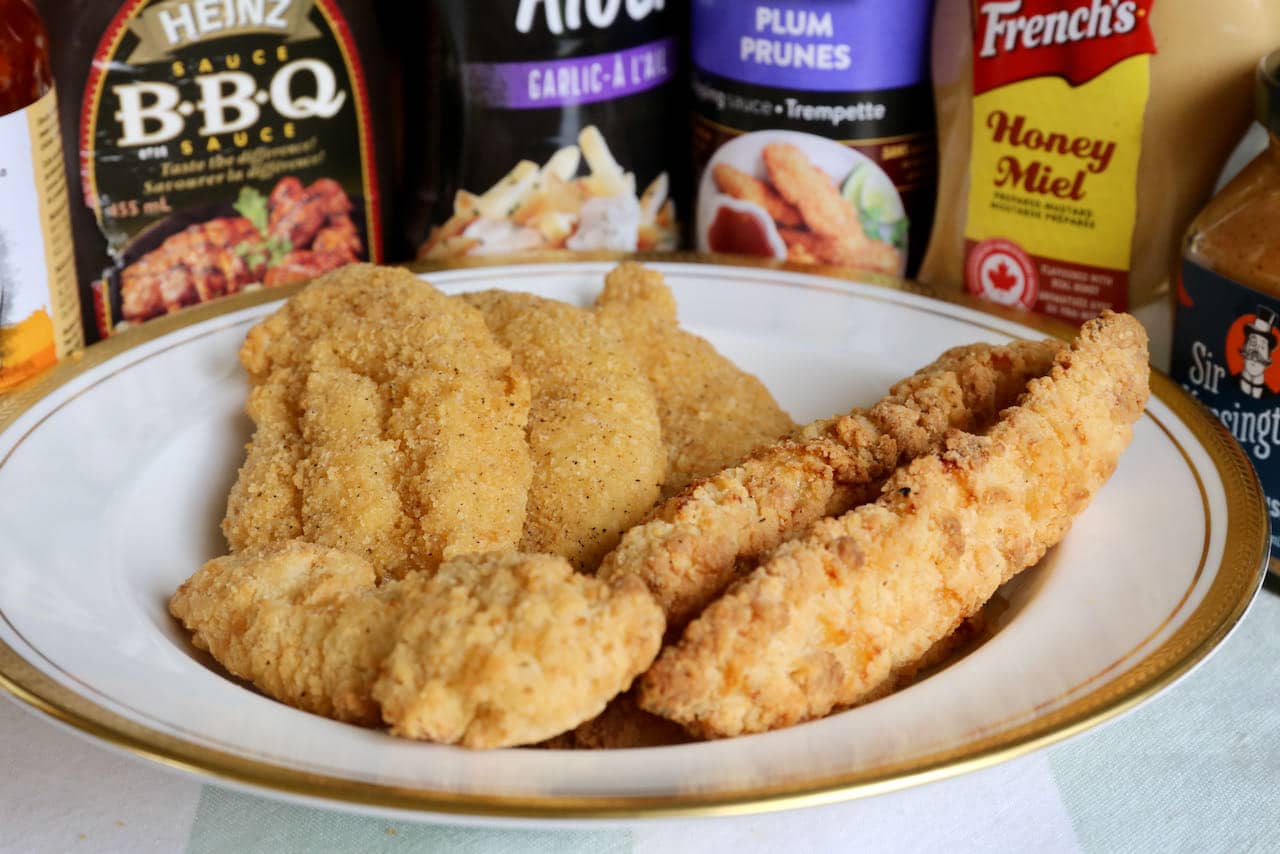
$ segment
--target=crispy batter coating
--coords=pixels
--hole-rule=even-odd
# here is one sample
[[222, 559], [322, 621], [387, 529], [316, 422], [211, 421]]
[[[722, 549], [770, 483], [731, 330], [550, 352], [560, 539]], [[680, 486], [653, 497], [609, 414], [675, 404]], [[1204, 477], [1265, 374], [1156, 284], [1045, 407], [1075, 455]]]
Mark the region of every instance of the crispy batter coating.
[[401, 576], [410, 566], [428, 570], [454, 555], [514, 547], [520, 538], [532, 468], [524, 431], [529, 407], [529, 384], [488, 330], [480, 313], [459, 300], [448, 298], [404, 270], [353, 264], [322, 277], [249, 332], [240, 353], [253, 385], [247, 410], [257, 427], [229, 501], [222, 529], [233, 552], [296, 537], [362, 554], [381, 575]]
[[726, 588], [740, 570], [823, 516], [839, 514], [878, 495], [884, 479], [903, 461], [937, 450], [949, 429], [975, 430], [990, 424], [1000, 410], [1014, 403], [1030, 378], [1046, 373], [1063, 345], [1057, 341], [957, 347], [891, 388], [889, 394], [867, 410], [855, 409], [844, 415], [811, 423], [790, 437], [755, 451], [740, 464], [693, 484], [661, 505], [650, 520], [628, 531], [617, 548], [607, 556], [598, 573], [604, 579], [632, 575], [641, 578], [666, 611], [669, 628], [680, 628]]
[[947, 439], [945, 450], [918, 458], [893, 474], [878, 501], [814, 524], [805, 535], [781, 545], [756, 569], [690, 623], [678, 645], [668, 647], [640, 683], [640, 707], [674, 720], [700, 736], [727, 736], [788, 726], [862, 701], [977, 611], [1004, 581], [1041, 558], [1057, 542], [1114, 469], [1148, 397], [1147, 336], [1134, 318], [1109, 312], [1086, 324], [1072, 347], [1058, 356], [1050, 375], [1031, 381], [1026, 396], [982, 436], [955, 430]]
[[604, 289], [595, 302], [598, 320], [618, 335], [642, 367], [655, 391], [668, 463], [663, 496], [673, 495], [693, 480], [718, 470], [741, 458], [752, 449], [790, 431], [795, 425], [758, 379], [736, 367], [704, 340], [677, 327], [675, 302], [660, 273], [634, 263], [623, 263], [607, 275]]
[[829, 239], [802, 228], [781, 228], [777, 230], [787, 249], [787, 257], [789, 261], [796, 263], [817, 264], [825, 262], [820, 245]]
[[822, 263], [821, 259], [817, 256], [808, 244], [808, 238], [813, 237], [812, 233], [796, 229], [779, 229], [779, 233], [787, 248], [787, 261], [791, 263], [813, 265]]
[[623, 691], [657, 654], [664, 625], [660, 611], [638, 581], [615, 587], [577, 573], [560, 557], [511, 553], [474, 555], [446, 562], [434, 574], [416, 573], [375, 586], [374, 567], [360, 556], [297, 540], [211, 560], [182, 585], [171, 599], [170, 610], [192, 631], [195, 646], [208, 650], [233, 674], [251, 681], [268, 695], [308, 711], [368, 726], [385, 720], [395, 734], [480, 748], [536, 742], [569, 729], [600, 712], [610, 698]]
[[814, 165], [800, 148], [789, 143], [770, 143], [764, 147], [762, 154], [771, 181], [783, 198], [798, 210], [812, 234], [791, 231], [783, 235], [789, 246], [802, 244], [804, 252], [828, 264], [866, 268], [892, 274], [899, 274], [901, 259], [896, 247], [867, 237], [854, 207], [841, 194], [829, 175]]
[[382, 715], [371, 693], [383, 660], [395, 645], [396, 621], [391, 617], [404, 592], [394, 581], [375, 589], [376, 572], [362, 556], [294, 540], [253, 548], [209, 561], [181, 585], [170, 600], [170, 611], [191, 631], [194, 646], [207, 650], [232, 674], [251, 682], [268, 695], [306, 711], [364, 725], [378, 725]]
[[786, 200], [797, 208], [809, 229], [816, 234], [836, 238], [849, 234], [862, 234], [862, 227], [855, 209], [840, 193], [831, 177], [812, 163], [804, 152], [794, 144], [777, 142], [764, 145], [762, 156], [772, 183]]
[[713, 167], [713, 179], [721, 192], [741, 200], [753, 203], [764, 209], [780, 228], [793, 228], [803, 225], [803, 221], [798, 211], [765, 182], [722, 161]]
[[837, 266], [854, 267], [897, 276], [902, 273], [902, 255], [896, 247], [887, 242], [866, 238], [861, 234], [844, 236], [840, 238], [824, 238], [817, 248], [816, 253], [825, 263]]
[[[614, 698], [600, 715], [538, 745], [549, 749], [623, 749], [672, 745], [692, 741], [692, 736], [676, 723], [648, 712], [639, 707], [636, 697], [637, 691], [633, 689]], [[867, 702], [901, 689], [926, 676], [970, 651], [989, 633], [988, 612], [993, 604], [1007, 607], [997, 598], [964, 622], [955, 631], [932, 646], [918, 659], [898, 668], [873, 692], [859, 702]]]
[[490, 291], [462, 295], [464, 300], [481, 311], [495, 337], [510, 350], [516, 366], [530, 379], [531, 396], [527, 436], [534, 467], [519, 550], [562, 555], [579, 569], [593, 570], [626, 530], [641, 520], [657, 499], [665, 475], [666, 459], [654, 393], [635, 361], [617, 338], [601, 327], [592, 313], [557, 301], [517, 292]]
[[852, 236], [835, 237], [796, 229], [780, 229], [779, 233], [788, 248], [788, 260], [798, 263], [818, 263], [830, 265], [861, 268], [893, 275], [900, 275], [902, 257], [896, 247], [889, 243], [865, 238], [861, 232]]
[[507, 553], [448, 562], [424, 586], [424, 598], [405, 612], [394, 648], [373, 691], [394, 734], [483, 748], [536, 743], [598, 715], [612, 697], [625, 690], [657, 655], [664, 626], [661, 612], [639, 582], [611, 586], [576, 572], [560, 557]]

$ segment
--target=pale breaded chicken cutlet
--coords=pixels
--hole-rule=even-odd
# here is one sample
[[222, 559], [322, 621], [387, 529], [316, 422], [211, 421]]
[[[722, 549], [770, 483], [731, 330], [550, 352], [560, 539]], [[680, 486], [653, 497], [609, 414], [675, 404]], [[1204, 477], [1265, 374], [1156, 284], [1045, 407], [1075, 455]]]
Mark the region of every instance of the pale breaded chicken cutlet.
[[453, 556], [516, 547], [522, 532], [532, 467], [525, 431], [530, 399], [528, 382], [487, 328], [480, 312], [460, 300], [447, 297], [405, 270], [354, 264], [320, 278], [249, 332], [239, 355], [252, 383], [248, 411], [256, 426], [237, 480], [230, 493], [222, 529], [233, 552], [299, 537], [368, 558], [379, 574], [398, 578], [411, 568], [427, 571]]
[[625, 531], [637, 523], [652, 509], [663, 483], [667, 462], [654, 391], [627, 349], [598, 323], [593, 313], [565, 303], [524, 293], [495, 290], [462, 294], [461, 299], [480, 310], [497, 340], [511, 351], [516, 366], [529, 378], [531, 394], [527, 434], [533, 467], [520, 551], [557, 554], [566, 558], [577, 568], [592, 571]]
[[633, 263], [623, 263], [607, 274], [604, 288], [595, 301], [595, 313], [602, 323], [620, 337], [645, 372], [655, 392], [668, 459], [667, 476], [662, 491], [664, 498], [682, 490], [689, 482], [719, 470], [742, 458], [751, 450], [789, 432], [796, 426], [759, 379], [736, 366], [704, 339], [678, 328], [674, 298], [658, 271]]
[[660, 610], [637, 580], [616, 587], [574, 571], [562, 557], [511, 552], [471, 555], [447, 561], [431, 572], [408, 571], [402, 579], [378, 582], [374, 567], [360, 555], [294, 540], [210, 560], [176, 591], [169, 608], [192, 633], [195, 646], [210, 651], [229, 672], [252, 682], [266, 694], [307, 711], [362, 725], [389, 724], [394, 734], [482, 749], [542, 741], [593, 717], [651, 663], [660, 646], [664, 623]]

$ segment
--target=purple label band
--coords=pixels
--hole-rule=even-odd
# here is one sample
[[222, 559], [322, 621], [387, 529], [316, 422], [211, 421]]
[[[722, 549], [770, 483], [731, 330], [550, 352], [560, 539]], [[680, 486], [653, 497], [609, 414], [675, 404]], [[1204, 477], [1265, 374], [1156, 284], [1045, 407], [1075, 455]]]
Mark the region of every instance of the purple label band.
[[928, 82], [928, 38], [934, 0], [796, 0], [692, 0], [691, 57], [696, 68], [735, 81], [769, 87], [813, 91], [880, 91]]
[[612, 100], [647, 91], [672, 80], [676, 70], [675, 39], [668, 38], [624, 50], [589, 56], [539, 62], [469, 63], [462, 65], [463, 78], [470, 96], [489, 106], [510, 109], [529, 109], [550, 108]]

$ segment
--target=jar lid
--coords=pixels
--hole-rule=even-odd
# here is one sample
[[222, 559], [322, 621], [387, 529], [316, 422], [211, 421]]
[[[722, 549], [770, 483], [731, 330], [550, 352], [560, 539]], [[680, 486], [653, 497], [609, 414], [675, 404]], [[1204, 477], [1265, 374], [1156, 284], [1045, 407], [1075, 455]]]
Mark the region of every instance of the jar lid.
[[1280, 49], [1263, 57], [1257, 68], [1254, 91], [1255, 118], [1272, 133], [1280, 136]]

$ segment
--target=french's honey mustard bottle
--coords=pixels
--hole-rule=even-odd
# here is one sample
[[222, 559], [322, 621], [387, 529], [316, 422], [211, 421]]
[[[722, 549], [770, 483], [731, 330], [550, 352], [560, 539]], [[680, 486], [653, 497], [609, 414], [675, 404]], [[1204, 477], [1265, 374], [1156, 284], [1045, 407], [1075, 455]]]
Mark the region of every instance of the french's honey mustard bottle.
[[83, 345], [83, 340], [58, 121], [45, 29], [41, 18], [27, 0], [0, 0], [0, 394], [44, 370]]
[[1272, 571], [1277, 571], [1280, 548], [1280, 232], [1276, 228], [1280, 213], [1280, 57], [1280, 50], [1264, 57], [1257, 70], [1255, 86], [1256, 117], [1268, 130], [1269, 146], [1214, 197], [1194, 220], [1186, 237], [1176, 293], [1171, 375], [1207, 406], [1250, 455], [1266, 493], [1272, 528]]

